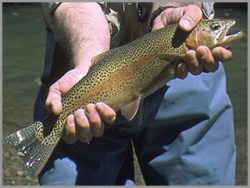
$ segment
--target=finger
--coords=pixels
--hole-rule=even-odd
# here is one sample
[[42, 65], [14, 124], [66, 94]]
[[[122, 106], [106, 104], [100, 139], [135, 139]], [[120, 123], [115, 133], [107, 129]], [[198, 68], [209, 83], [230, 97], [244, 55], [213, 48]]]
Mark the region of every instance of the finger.
[[226, 61], [230, 60], [232, 56], [232, 52], [231, 51], [226, 49], [222, 47], [216, 47], [212, 49], [212, 53], [215, 58], [220, 61]]
[[159, 15], [158, 17], [156, 17], [153, 23], [153, 26], [152, 31], [159, 29], [163, 27], [164, 27], [164, 25], [162, 21], [162, 19]]
[[49, 91], [46, 101], [46, 107], [56, 115], [59, 115], [62, 111], [61, 95], [60, 91], [59, 91], [53, 87], [51, 86], [49, 90]]
[[74, 115], [70, 114], [72, 115], [69, 115], [66, 121], [66, 123], [64, 131], [63, 139], [66, 143], [70, 144], [74, 144], [77, 141], [76, 132], [74, 119]]
[[187, 65], [184, 63], [180, 63], [177, 65], [176, 72], [176, 77], [182, 79], [186, 78], [186, 77], [188, 73], [187, 69]]
[[116, 112], [109, 106], [104, 103], [100, 102], [99, 102], [97, 103], [96, 104], [96, 109], [100, 115], [102, 120], [103, 120], [107, 123], [110, 124], [114, 123], [114, 122], [116, 118]]
[[196, 55], [198, 60], [203, 66], [206, 71], [213, 72], [217, 70], [218, 68], [218, 62], [215, 61], [211, 52], [208, 47], [204, 46], [199, 46], [201, 47], [198, 47], [196, 51]]
[[75, 115], [76, 132], [76, 133], [78, 140], [84, 143], [89, 143], [92, 138], [92, 134], [91, 133], [89, 121], [85, 113], [85, 110], [83, 109], [79, 109], [75, 112], [74, 116]]
[[168, 25], [179, 22], [179, 21], [183, 15], [183, 12], [184, 8], [182, 7], [180, 8], [169, 8], [162, 12], [159, 16], [155, 18], [153, 26], [153, 29], [151, 30], [156, 30]]
[[179, 27], [185, 31], [189, 31], [193, 29], [202, 18], [202, 12], [200, 8], [196, 5], [190, 5], [186, 7], [185, 7], [183, 16], [182, 17], [179, 23]]
[[182, 17], [184, 12], [184, 8], [182, 7], [178, 8], [169, 8], [162, 12], [160, 15], [162, 21], [165, 26], [168, 25], [179, 22], [181, 18]]
[[196, 52], [193, 50], [188, 50], [185, 55], [186, 63], [187, 63], [188, 71], [194, 75], [197, 75], [201, 73], [202, 71], [202, 66], [198, 61], [196, 56]]
[[86, 114], [90, 124], [92, 135], [95, 137], [99, 137], [103, 134], [104, 130], [104, 125], [96, 109], [96, 105], [94, 104], [87, 104], [86, 107]]
[[184, 13], [185, 8], [183, 7], [179, 7], [181, 8], [172, 8], [166, 10], [166, 12], [165, 10], [161, 16], [163, 21], [164, 19], [164, 22], [165, 20], [164, 25], [169, 25], [174, 23], [178, 23], [182, 17]]

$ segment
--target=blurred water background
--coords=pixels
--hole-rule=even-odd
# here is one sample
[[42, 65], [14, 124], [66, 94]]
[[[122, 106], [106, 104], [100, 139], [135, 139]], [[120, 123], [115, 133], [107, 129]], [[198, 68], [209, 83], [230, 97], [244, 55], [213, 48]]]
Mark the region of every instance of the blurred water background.
[[[3, 136], [19, 128], [32, 122], [32, 110], [35, 98], [38, 91], [43, 64], [45, 47], [45, 30], [39, 4], [13, 3], [4, 3], [3, 6]], [[225, 63], [225, 67], [227, 75], [227, 82], [228, 92], [231, 98], [234, 107], [235, 127], [235, 131], [237, 150], [237, 158], [236, 181], [237, 185], [247, 185], [247, 93], [247, 35], [242, 40], [232, 47], [234, 56], [230, 61]], [[37, 185], [37, 179], [30, 177], [24, 167], [21, 160], [17, 158], [16, 153], [13, 148], [9, 148], [4, 143], [3, 148], [3, 185]], [[247, 33], [247, 3], [215, 3], [216, 13], [216, 17], [231, 18], [236, 19], [237, 23], [237, 30], [242, 30], [246, 35]], [[139, 171], [137, 167], [137, 180], [139, 185], [144, 184]]]

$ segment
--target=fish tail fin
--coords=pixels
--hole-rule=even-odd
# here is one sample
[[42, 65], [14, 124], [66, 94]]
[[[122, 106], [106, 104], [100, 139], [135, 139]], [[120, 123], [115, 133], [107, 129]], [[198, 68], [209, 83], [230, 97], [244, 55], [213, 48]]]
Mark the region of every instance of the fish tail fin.
[[50, 135], [46, 136], [45, 138], [43, 134], [44, 130], [43, 131], [44, 127], [42, 122], [37, 121], [31, 125], [22, 129], [16, 131], [5, 137], [5, 141], [10, 145], [14, 147], [17, 151], [17, 155], [23, 158], [25, 164], [29, 170], [30, 174], [34, 176], [37, 176], [43, 168], [54, 149], [56, 145], [59, 140], [59, 137], [54, 143], [48, 144], [48, 142]]

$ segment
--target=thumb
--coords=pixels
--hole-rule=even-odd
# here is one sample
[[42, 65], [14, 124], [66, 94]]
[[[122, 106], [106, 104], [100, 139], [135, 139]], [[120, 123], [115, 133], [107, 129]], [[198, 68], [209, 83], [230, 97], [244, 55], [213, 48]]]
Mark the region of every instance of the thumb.
[[61, 100], [62, 100], [61, 96], [61, 92], [58, 90], [52, 85], [49, 90], [49, 91], [46, 101], [46, 107], [56, 115], [59, 115], [62, 111], [62, 104]]
[[202, 13], [201, 8], [196, 5], [188, 5], [190, 6], [185, 7], [183, 15], [179, 23], [179, 27], [185, 31], [189, 31], [193, 29], [198, 23], [202, 18]]

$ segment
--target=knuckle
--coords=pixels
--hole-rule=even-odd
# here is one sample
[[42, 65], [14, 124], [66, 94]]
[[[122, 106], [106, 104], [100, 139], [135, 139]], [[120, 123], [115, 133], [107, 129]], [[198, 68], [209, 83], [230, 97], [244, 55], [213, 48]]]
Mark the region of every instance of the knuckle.
[[104, 129], [100, 127], [98, 128], [93, 128], [92, 131], [94, 137], [98, 137], [102, 136], [104, 131], [103, 132]]
[[78, 120], [76, 126], [77, 130], [79, 131], [88, 132], [90, 128], [90, 125], [88, 121], [84, 121]]
[[77, 129], [76, 136], [79, 140], [85, 140], [92, 137], [91, 133], [90, 128], [85, 128], [87, 129], [80, 127], [82, 128]]
[[77, 130], [82, 131], [86, 131], [87, 132], [88, 131], [90, 127], [89, 122], [86, 116], [84, 117], [76, 118], [76, 126]]
[[64, 137], [63, 141], [64, 140], [67, 144], [72, 144], [76, 143], [77, 139], [70, 137]]
[[63, 134], [63, 139], [66, 143], [70, 144], [74, 144], [76, 141], [77, 140], [75, 134], [67, 132], [65, 132], [64, 136]]
[[75, 131], [71, 126], [71, 124], [70, 126], [67, 122], [64, 128], [65, 132], [65, 134], [71, 134], [75, 133]]
[[93, 126], [99, 126], [101, 123], [101, 119], [98, 113], [96, 112], [90, 112], [92, 113], [88, 113], [86, 114], [90, 125]]
[[54, 84], [52, 84], [49, 88], [49, 92], [53, 91], [54, 89]]
[[190, 70], [190, 71], [193, 75], [197, 75], [201, 74], [202, 70], [203, 69], [197, 69], [199, 68], [195, 69]]
[[218, 70], [219, 66], [219, 64], [215, 62], [213, 63], [208, 64], [205, 66], [203, 66], [205, 70], [205, 71], [212, 72], [216, 72], [214, 71]]
[[219, 66], [219, 64], [218, 63], [214, 63], [214, 65], [212, 67], [212, 71], [210, 72], [214, 72], [218, 70]]
[[92, 138], [90, 135], [89, 137], [83, 136], [79, 136], [78, 139], [80, 142], [89, 144], [92, 139]]
[[179, 63], [177, 67], [176, 73], [176, 77], [182, 79], [184, 79], [187, 75], [188, 70], [187, 65], [183, 63]]
[[91, 126], [95, 126], [96, 127], [101, 125], [101, 121], [100, 117], [91, 117], [90, 116], [89, 121], [91, 125]]

